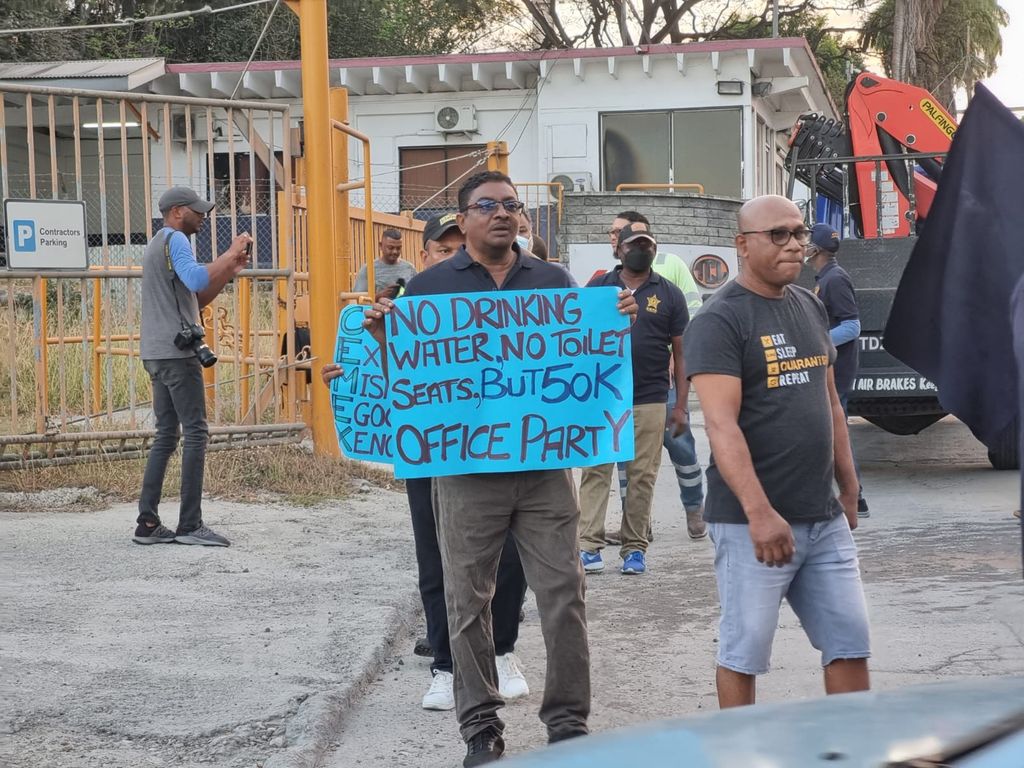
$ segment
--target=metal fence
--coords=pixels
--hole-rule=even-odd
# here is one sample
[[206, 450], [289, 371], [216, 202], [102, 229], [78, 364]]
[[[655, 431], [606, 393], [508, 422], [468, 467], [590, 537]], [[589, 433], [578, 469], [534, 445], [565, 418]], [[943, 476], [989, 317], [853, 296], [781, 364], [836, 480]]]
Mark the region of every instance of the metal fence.
[[[202, 314], [207, 338], [221, 362], [205, 371], [212, 450], [240, 443], [294, 441], [306, 426], [300, 421], [302, 391], [296, 381], [308, 377], [295, 345], [295, 282], [309, 277], [295, 267], [296, 237], [292, 199], [292, 121], [289, 106], [62, 89], [48, 89], [4, 84], [0, 86], [0, 197], [10, 198], [81, 200], [86, 205], [89, 267], [79, 273], [0, 269], [0, 325], [6, 326], [9, 343], [0, 360], [0, 468], [67, 462], [110, 455], [142, 455], [153, 435], [150, 386], [139, 359], [141, 260], [146, 244], [162, 224], [154, 202], [167, 186], [188, 185], [218, 204], [193, 242], [200, 262], [212, 260], [242, 230], [254, 235], [253, 268], [242, 273]], [[0, 258], [6, 257], [6, 240], [0, 227]]]

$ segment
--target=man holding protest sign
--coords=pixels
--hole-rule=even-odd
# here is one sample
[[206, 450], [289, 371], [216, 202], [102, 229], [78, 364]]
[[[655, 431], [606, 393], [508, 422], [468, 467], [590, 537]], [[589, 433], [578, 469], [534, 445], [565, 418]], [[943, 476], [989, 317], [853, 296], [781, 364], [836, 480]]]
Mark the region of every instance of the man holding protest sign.
[[[869, 630], [856, 547], [850, 530], [857, 525], [858, 482], [833, 368], [837, 353], [830, 339], [826, 309], [812, 293], [793, 284], [802, 272], [804, 247], [812, 238], [797, 207], [785, 197], [771, 195], [749, 200], [739, 211], [736, 244], [740, 265], [739, 277], [710, 299], [686, 332], [686, 366], [701, 402], [712, 450], [705, 515], [715, 550], [715, 568], [721, 607], [716, 683], [721, 708], [755, 703], [756, 676], [767, 672], [782, 599], [787, 599], [815, 648], [820, 650], [827, 694], [868, 689]], [[839, 484], [839, 498], [833, 494], [833, 479]]]
[[[570, 469], [534, 469], [435, 477], [435, 506], [455, 671], [455, 706], [467, 751], [464, 766], [481, 765], [499, 759], [504, 751], [503, 724], [496, 712], [504, 703], [498, 695], [493, 642], [490, 633], [490, 607], [499, 557], [509, 530], [516, 540], [528, 581], [536, 595], [547, 653], [547, 675], [540, 715], [551, 743], [586, 734], [590, 705], [590, 668], [585, 616], [583, 572], [577, 557], [578, 511]], [[509, 177], [491, 170], [470, 177], [459, 191], [459, 224], [466, 236], [466, 246], [447, 261], [418, 275], [408, 283], [406, 297], [570, 288], [566, 271], [522, 254], [515, 242], [522, 204]], [[387, 354], [385, 319], [395, 308], [395, 302], [383, 298], [366, 311], [365, 324]], [[629, 316], [636, 314], [636, 302], [628, 291], [618, 293], [618, 311]]]
[[[652, 270], [658, 245], [642, 223], [635, 230], [632, 225], [623, 226], [618, 234], [616, 254], [621, 262], [615, 269], [591, 280], [588, 286], [615, 285], [629, 290], [642, 308], [631, 332], [632, 367], [634, 383], [633, 408], [635, 457], [626, 468], [629, 489], [622, 514], [621, 535], [622, 574], [644, 574], [654, 488], [666, 432], [677, 438], [687, 427], [686, 405], [689, 387], [684, 374], [682, 352], [682, 335], [689, 318], [685, 299], [679, 288]], [[584, 467], [580, 489], [580, 560], [586, 572], [600, 572], [605, 567], [600, 553], [605, 544], [605, 519], [614, 464]], [[666, 420], [670, 359], [673, 365], [679, 395]]]
[[[441, 555], [439, 547], [432, 494], [432, 478], [408, 478], [405, 484], [411, 514], [418, 573], [418, 584], [427, 626], [427, 641], [433, 657], [431, 666], [432, 682], [422, 701], [423, 709], [446, 711], [455, 708], [453, 685], [453, 664], [450, 644]], [[529, 689], [514, 652], [518, 638], [520, 613], [526, 589], [526, 582], [515, 541], [509, 533], [499, 561], [494, 598], [491, 602], [492, 624], [499, 693], [506, 701], [528, 695]], [[421, 260], [426, 269], [447, 260], [463, 246], [466, 239], [459, 228], [455, 212], [433, 216], [425, 223]], [[344, 373], [340, 364], [327, 364], [320, 371], [326, 385]]]

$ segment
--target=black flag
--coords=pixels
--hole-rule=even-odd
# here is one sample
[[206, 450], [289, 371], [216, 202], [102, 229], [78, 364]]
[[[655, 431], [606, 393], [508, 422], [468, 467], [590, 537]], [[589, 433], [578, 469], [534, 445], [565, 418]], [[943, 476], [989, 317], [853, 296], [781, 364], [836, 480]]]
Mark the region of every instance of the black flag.
[[901, 279], [884, 334], [885, 350], [936, 383], [941, 405], [965, 423], [980, 441], [992, 448], [1002, 442], [1018, 416], [1018, 389], [1011, 320], [1011, 295], [1024, 270], [1024, 125], [983, 86], [978, 85], [950, 149], [930, 214]]

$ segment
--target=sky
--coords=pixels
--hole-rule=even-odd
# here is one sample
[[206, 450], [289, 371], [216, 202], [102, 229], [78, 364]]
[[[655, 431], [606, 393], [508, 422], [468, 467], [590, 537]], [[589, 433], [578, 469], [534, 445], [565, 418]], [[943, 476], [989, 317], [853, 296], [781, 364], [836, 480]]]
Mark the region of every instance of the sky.
[[1017, 0], [1010, 2], [1004, 0], [1001, 4], [1010, 14], [1009, 25], [1002, 30], [1002, 44], [1003, 52], [998, 60], [996, 73], [983, 83], [1009, 108], [1024, 108], [1024, 2]]

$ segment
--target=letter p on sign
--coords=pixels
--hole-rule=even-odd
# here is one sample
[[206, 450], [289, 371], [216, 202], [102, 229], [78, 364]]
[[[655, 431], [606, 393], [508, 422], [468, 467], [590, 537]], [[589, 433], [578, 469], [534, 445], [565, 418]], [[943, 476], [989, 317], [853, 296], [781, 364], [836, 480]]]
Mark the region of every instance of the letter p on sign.
[[36, 249], [36, 242], [34, 221], [30, 220], [13, 220], [14, 240], [14, 250], [20, 252], [34, 252]]

